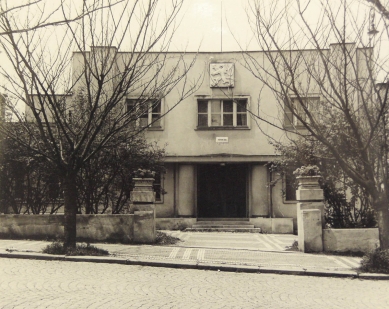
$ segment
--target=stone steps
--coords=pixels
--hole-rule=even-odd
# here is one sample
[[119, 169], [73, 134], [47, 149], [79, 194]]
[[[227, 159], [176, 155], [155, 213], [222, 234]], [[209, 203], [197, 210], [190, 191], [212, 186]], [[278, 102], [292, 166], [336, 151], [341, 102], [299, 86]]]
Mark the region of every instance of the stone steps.
[[252, 224], [248, 221], [244, 222], [246, 221], [198, 221], [192, 226], [219, 226], [223, 225], [234, 226], [244, 226], [242, 227], [252, 226], [253, 228], [253, 224]]
[[237, 228], [225, 227], [202, 227], [192, 228], [194, 227], [185, 229], [185, 231], [198, 232], [236, 232], [255, 233], [261, 233], [261, 228], [241, 227]]
[[254, 225], [246, 224], [248, 225], [230, 224], [195, 224], [191, 227], [194, 228], [254, 228]]
[[186, 231], [192, 231], [213, 232], [217, 232], [221, 231], [226, 232], [240, 232], [261, 233], [261, 228], [255, 228], [254, 224], [250, 224], [249, 219], [245, 218], [229, 218], [225, 219], [215, 218], [207, 218], [205, 219], [198, 219], [197, 223], [192, 226], [191, 228], [187, 228]]
[[233, 221], [242, 222], [249, 222], [250, 219], [248, 218], [218, 218], [214, 217], [216, 218], [197, 218], [197, 222], [202, 222], [200, 223], [212, 221], [227, 222]]

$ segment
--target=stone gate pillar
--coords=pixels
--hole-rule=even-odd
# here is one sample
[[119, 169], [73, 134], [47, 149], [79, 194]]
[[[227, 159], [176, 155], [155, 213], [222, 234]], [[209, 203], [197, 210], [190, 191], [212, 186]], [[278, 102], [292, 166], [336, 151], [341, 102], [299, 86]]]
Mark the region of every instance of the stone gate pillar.
[[324, 226], [324, 195], [322, 190], [319, 185], [319, 180], [322, 176], [301, 176], [297, 178], [299, 185], [297, 192], [296, 190], [297, 208], [298, 241], [299, 250], [305, 252], [319, 252], [323, 251], [322, 230]]
[[134, 218], [133, 231], [134, 242], [141, 243], [154, 243], [156, 239], [155, 212], [155, 196], [153, 188], [154, 178], [134, 178], [134, 188], [131, 194], [130, 198], [133, 206], [130, 212], [134, 214]]

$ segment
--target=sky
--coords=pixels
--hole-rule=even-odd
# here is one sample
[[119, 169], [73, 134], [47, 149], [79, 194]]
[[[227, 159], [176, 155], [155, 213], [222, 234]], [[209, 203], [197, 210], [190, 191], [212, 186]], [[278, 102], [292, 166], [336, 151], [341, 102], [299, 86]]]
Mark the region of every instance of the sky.
[[[246, 50], [258, 50], [259, 48], [249, 22], [248, 15], [255, 0], [184, 0], [182, 8], [177, 17], [178, 29], [174, 34], [172, 42], [170, 46], [170, 51], [210, 51], [214, 52], [221, 51], [238, 51], [242, 48]], [[358, 15], [360, 19], [370, 9], [367, 0], [355, 0], [356, 8], [363, 12]], [[265, 7], [277, 2], [280, 8], [293, 2], [292, 0], [259, 0]], [[160, 13], [158, 17], [163, 19], [164, 10], [167, 10], [172, 0], [160, 0]], [[45, 4], [45, 11], [50, 12], [60, 0], [42, 0]], [[317, 22], [319, 11], [312, 5], [308, 15], [313, 23]], [[12, 5], [26, 3], [30, 0], [0, 0], [0, 4], [5, 3]], [[388, 34], [382, 50], [389, 50]], [[79, 0], [69, 0], [79, 6]], [[321, 1], [319, 0], [300, 0], [301, 2], [312, 1]], [[331, 2], [339, 3], [339, 0], [327, 0]], [[4, 84], [4, 80], [0, 76], [0, 84]], [[283, 29], [280, 33], [286, 33], [287, 29]], [[126, 51], [124, 43], [122, 51]], [[388, 58], [388, 52], [384, 53]], [[1, 65], [5, 65], [4, 60]]]
[[[272, 5], [276, 4], [279, 8], [283, 8], [297, 1], [295, 0], [183, 0], [183, 5], [177, 17], [177, 23], [180, 23], [179, 28], [174, 35], [171, 50], [178, 51], [222, 51], [233, 51], [240, 50], [242, 47], [248, 49], [258, 49], [255, 38], [248, 19], [252, 6], [257, 2], [262, 4], [264, 11]], [[318, 3], [323, 0], [299, 0], [301, 3], [310, 2], [308, 17], [312, 23], [316, 23], [319, 15]], [[355, 9], [360, 11], [359, 18], [368, 11], [370, 5], [367, 0], [347, 0]], [[40, 8], [49, 13], [56, 7], [61, 0], [40, 0]], [[164, 10], [168, 10], [170, 5], [173, 0], [159, 0], [159, 14], [158, 18], [163, 19]], [[5, 4], [9, 6], [28, 3], [31, 0], [0, 0], [0, 6]], [[81, 0], [65, 0], [73, 10], [80, 7]], [[334, 3], [339, 4], [339, 0], [325, 0]], [[289, 11], [293, 14], [292, 7]], [[150, 0], [139, 0], [145, 2]], [[267, 16], [269, 19], [273, 16]], [[286, 32], [287, 28], [282, 30]], [[104, 0], [108, 3], [109, 0]], [[382, 0], [389, 2], [389, 0]]]
[[[250, 50], [255, 50], [259, 48], [249, 20], [252, 16], [252, 8], [255, 2], [259, 2], [263, 5], [264, 11], [274, 3], [281, 8], [286, 5], [292, 5], [297, 1], [293, 0], [184, 0], [184, 4], [180, 16], [181, 20], [181, 24], [173, 39], [172, 48], [178, 50], [199, 51], [238, 51], [242, 48]], [[356, 18], [362, 21], [369, 12], [370, 5], [367, 0], [349, 0], [351, 10], [358, 13], [355, 14]], [[317, 23], [320, 12], [319, 6], [314, 4], [322, 1], [319, 0], [299, 0], [303, 3], [311, 2], [306, 15], [313, 26]], [[379, 28], [378, 22], [380, 16], [376, 13], [375, 19], [377, 28]], [[339, 6], [339, 0], [326, 0], [335, 3], [334, 7]], [[290, 14], [293, 15], [293, 8], [290, 6]], [[385, 39], [386, 43], [389, 41], [387, 33]], [[280, 32], [287, 32], [286, 27]]]
[[253, 35], [247, 21], [246, 9], [248, 9], [248, 0], [186, 0], [184, 3], [182, 21], [178, 32], [174, 38], [174, 46], [178, 50], [186, 49], [190, 51], [196, 51], [199, 47], [201, 51], [235, 51], [240, 50], [238, 42], [244, 46], [252, 40]]
[[[174, 34], [170, 49], [172, 51], [235, 51], [240, 50], [239, 42], [245, 46], [253, 36], [247, 24], [247, 18], [245, 9], [248, 7], [249, 0], [184, 0], [183, 5], [177, 17], [176, 21], [178, 28]], [[42, 0], [41, 9], [48, 13], [54, 11], [60, 0]], [[158, 19], [163, 20], [164, 10], [169, 10], [170, 0], [160, 0]], [[24, 4], [29, 0], [4, 0], [10, 6], [14, 6]], [[52, 37], [52, 45], [48, 40], [47, 46], [56, 45], [55, 38], [61, 36], [59, 32], [58, 35]], [[126, 48], [126, 44], [123, 44], [121, 51], [129, 51], [131, 47]], [[74, 10], [74, 2], [77, 6], [80, 0], [69, 0], [72, 4]], [[4, 84], [4, 78], [0, 75], [0, 84]], [[2, 59], [2, 66], [7, 66], [5, 59]], [[23, 14], [21, 20], [26, 19]], [[57, 27], [55, 31], [60, 32]], [[0, 57], [2, 56], [0, 46]], [[28, 12], [25, 9], [24, 13]]]

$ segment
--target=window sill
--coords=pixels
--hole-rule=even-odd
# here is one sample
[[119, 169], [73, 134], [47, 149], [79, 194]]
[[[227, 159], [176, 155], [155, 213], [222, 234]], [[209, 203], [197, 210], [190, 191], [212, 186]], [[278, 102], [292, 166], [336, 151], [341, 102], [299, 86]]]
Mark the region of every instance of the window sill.
[[162, 131], [165, 130], [161, 127], [149, 127], [145, 130], [150, 131]]
[[249, 130], [251, 129], [247, 126], [239, 126], [235, 127], [231, 126], [216, 126], [214, 127], [196, 127], [195, 131], [201, 131], [218, 130]]
[[304, 126], [301, 125], [297, 126], [288, 126], [290, 125], [286, 126], [284, 124], [284, 129], [287, 130], [291, 131], [296, 130], [296, 131], [307, 130]]
[[299, 201], [295, 200], [294, 201], [292, 200], [284, 200], [283, 203], [286, 204], [295, 204]]

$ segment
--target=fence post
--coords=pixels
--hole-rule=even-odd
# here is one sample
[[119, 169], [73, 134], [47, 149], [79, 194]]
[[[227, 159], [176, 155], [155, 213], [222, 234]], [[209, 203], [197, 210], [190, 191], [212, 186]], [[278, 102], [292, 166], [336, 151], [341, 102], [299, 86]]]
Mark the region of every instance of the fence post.
[[319, 183], [320, 176], [301, 176], [297, 177], [299, 186], [296, 192], [297, 206], [298, 243], [299, 245], [299, 250], [305, 252], [319, 252], [323, 251], [322, 229], [323, 229], [325, 223], [324, 218], [324, 197], [323, 190], [320, 188]]
[[154, 178], [134, 178], [134, 188], [131, 194], [131, 202], [134, 204], [130, 212], [134, 214], [134, 228], [133, 232], [134, 238], [134, 242], [141, 243], [154, 243], [156, 239], [155, 212], [155, 196], [153, 188]]

